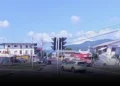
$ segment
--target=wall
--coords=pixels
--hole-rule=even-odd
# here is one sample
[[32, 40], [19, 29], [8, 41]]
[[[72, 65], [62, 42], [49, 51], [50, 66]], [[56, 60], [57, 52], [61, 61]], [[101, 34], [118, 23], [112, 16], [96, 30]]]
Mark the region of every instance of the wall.
[[[14, 47], [14, 45], [10, 45], [10, 47], [7, 46], [10, 44], [6, 45], [5, 44], [5, 48], [16, 49], [20, 49], [21, 47], [20, 48], [21, 45], [17, 45], [17, 47]], [[26, 45], [22, 45], [22, 50], [23, 49], [26, 49]], [[30, 49], [31, 48], [29, 44], [27, 49]], [[32, 47], [34, 47], [33, 45]]]
[[[32, 54], [34, 55], [34, 49], [13, 49], [9, 49], [9, 50], [11, 54], [22, 55], [26, 54], [26, 52], [25, 54], [26, 50], [28, 51], [28, 55], [31, 55], [31, 50], [32, 50]], [[20, 54], [20, 50], [22, 51], [22, 54]], [[15, 53], [13, 52], [18, 51]]]
[[111, 45], [109, 45], [109, 47], [110, 49], [115, 48], [116, 48], [116, 51], [111, 51], [110, 55], [111, 53], [111, 55], [115, 54], [119, 54], [120, 56], [120, 43], [115, 43]]
[[[7, 51], [7, 47], [9, 49], [10, 53], [10, 54], [21, 55], [26, 55], [24, 54], [28, 55], [31, 55], [31, 51], [32, 51], [32, 55], [34, 55], [34, 48], [30, 48], [32, 47], [30, 46], [29, 44], [27, 49], [26, 46], [27, 45], [22, 45], [22, 48], [20, 47], [21, 45], [17, 45], [17, 47], [14, 47], [14, 45], [10, 45], [10, 47], [8, 47], [9, 43], [7, 46], [6, 44], [4, 49], [0, 49], [1, 52], [6, 51]], [[22, 52], [22, 54], [20, 54], [20, 49]], [[26, 54], [26, 49], [28, 53], [29, 54]], [[31, 46], [34, 47], [34, 46], [35, 45]], [[15, 52], [16, 50], [16, 54]]]

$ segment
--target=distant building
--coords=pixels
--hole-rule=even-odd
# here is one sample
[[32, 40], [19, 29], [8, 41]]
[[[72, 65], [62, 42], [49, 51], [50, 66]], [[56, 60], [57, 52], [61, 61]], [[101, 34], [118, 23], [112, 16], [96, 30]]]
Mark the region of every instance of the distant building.
[[[59, 56], [63, 57], [61, 58], [62, 60], [64, 56], [64, 58], [70, 58], [73, 53], [78, 52], [75, 50], [63, 50], [61, 51], [60, 49], [59, 54]], [[56, 51], [52, 53], [52, 57], [55, 58], [53, 57], [57, 57], [57, 52], [59, 51]]]
[[25, 55], [30, 55], [28, 56], [35, 55], [34, 48], [35, 47], [37, 46], [37, 43], [3, 43], [1, 44], [0, 45], [1, 46], [3, 47], [1, 48], [0, 49], [0, 53], [8, 53], [14, 55], [20, 56]]
[[120, 40], [114, 40], [116, 41], [112, 41], [104, 43], [98, 45], [93, 47], [94, 52], [103, 51], [101, 52], [99, 53], [105, 53], [106, 51], [107, 54], [112, 56], [116, 54], [120, 55]]
[[91, 47], [91, 51], [94, 51], [92, 52], [97, 54], [99, 59], [96, 61], [96, 64], [103, 65], [103, 64], [112, 65], [119, 65], [120, 59], [119, 61], [120, 55], [120, 40], [114, 40], [116, 41], [112, 41], [104, 43], [98, 45], [93, 47], [92, 49]]

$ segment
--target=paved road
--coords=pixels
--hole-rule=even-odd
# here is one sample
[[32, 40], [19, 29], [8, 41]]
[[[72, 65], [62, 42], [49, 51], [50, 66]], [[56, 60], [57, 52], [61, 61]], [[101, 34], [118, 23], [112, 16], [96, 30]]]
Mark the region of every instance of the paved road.
[[44, 80], [48, 81], [49, 80], [53, 80], [51, 79], [55, 80], [59, 79], [60, 82], [60, 79], [65, 81], [69, 79], [69, 80], [73, 80], [74, 77], [74, 81], [76, 79], [80, 81], [81, 80], [97, 80], [101, 81], [106, 80], [120, 79], [120, 74], [115, 73], [113, 72], [105, 71], [94, 68], [88, 67], [87, 71], [84, 73], [79, 73], [81, 72], [76, 73], [72, 73], [67, 71], [61, 71], [60, 69], [60, 65], [58, 65], [58, 68], [55, 62], [54, 64], [46, 66], [45, 65], [41, 71], [20, 71], [10, 72], [12, 73], [3, 77], [2, 76], [2, 80], [8, 80], [8, 81], [13, 79], [16, 80], [21, 81], [21, 79], [26, 81], [27, 80], [29, 79], [29, 81], [35, 80], [39, 81]]

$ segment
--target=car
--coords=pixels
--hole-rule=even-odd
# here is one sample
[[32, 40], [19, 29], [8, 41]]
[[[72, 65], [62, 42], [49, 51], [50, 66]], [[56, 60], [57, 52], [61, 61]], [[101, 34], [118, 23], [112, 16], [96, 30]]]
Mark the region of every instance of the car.
[[87, 63], [87, 67], [92, 67], [92, 63]]
[[53, 64], [52, 63], [51, 60], [48, 60], [47, 63], [49, 65]]
[[68, 60], [64, 59], [63, 58], [62, 63], [66, 63], [67, 61]]
[[72, 72], [81, 71], [81, 72], [85, 72], [87, 67], [87, 66], [86, 62], [80, 61], [68, 61], [70, 62], [62, 63], [61, 68], [62, 71], [68, 70]]

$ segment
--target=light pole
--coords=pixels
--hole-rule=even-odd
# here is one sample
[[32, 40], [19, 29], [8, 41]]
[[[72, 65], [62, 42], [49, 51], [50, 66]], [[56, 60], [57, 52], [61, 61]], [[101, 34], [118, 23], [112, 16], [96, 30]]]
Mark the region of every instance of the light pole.
[[57, 41], [57, 45], [56, 43], [57, 47], [57, 76], [59, 71], [58, 70], [58, 66], [59, 54], [59, 36], [56, 41]]
[[31, 53], [32, 65], [32, 69], [33, 67], [33, 37], [32, 35], [32, 40], [31, 49]]
[[40, 38], [41, 44], [41, 59], [43, 56], [43, 38]]
[[40, 38], [41, 44], [41, 49], [42, 47], [41, 53], [41, 57], [45, 55], [44, 54], [43, 47], [45, 43], [43, 38]]

